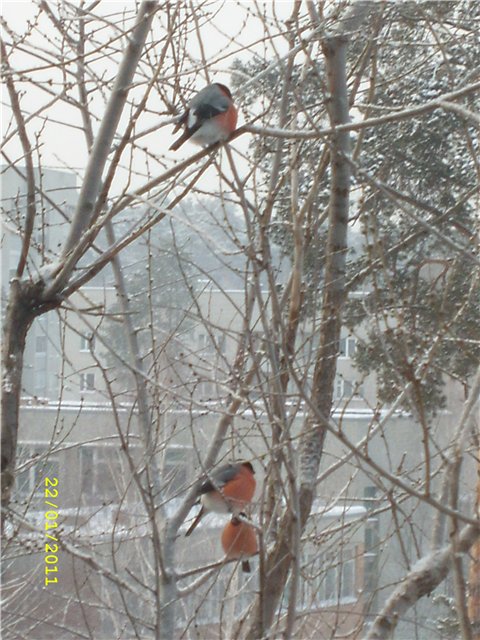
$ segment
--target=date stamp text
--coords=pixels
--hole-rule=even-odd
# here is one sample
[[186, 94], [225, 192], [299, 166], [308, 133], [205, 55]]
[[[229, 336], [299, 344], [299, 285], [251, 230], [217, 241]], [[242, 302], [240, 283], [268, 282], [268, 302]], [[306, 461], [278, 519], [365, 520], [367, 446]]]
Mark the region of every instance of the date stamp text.
[[44, 484], [45, 508], [46, 506], [45, 517], [45, 533], [46, 537], [45, 546], [45, 586], [52, 584], [58, 583], [58, 552], [59, 548], [56, 530], [58, 526], [59, 504], [57, 499], [59, 495], [58, 486], [58, 478], [54, 477], [50, 478], [46, 476]]

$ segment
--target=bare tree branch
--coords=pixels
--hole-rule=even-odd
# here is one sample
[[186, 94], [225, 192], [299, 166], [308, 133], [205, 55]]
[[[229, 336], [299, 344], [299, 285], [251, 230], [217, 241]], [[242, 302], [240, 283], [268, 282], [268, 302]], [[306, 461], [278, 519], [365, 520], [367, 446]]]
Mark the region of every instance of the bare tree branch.
[[[453, 548], [452, 544], [436, 551], [420, 560], [390, 597], [368, 633], [367, 640], [385, 640], [391, 637], [398, 623], [409, 609], [423, 597], [429, 594], [444, 580], [450, 569]], [[466, 525], [459, 534], [458, 543], [456, 551], [463, 554], [467, 552], [480, 536], [480, 526]]]
[[100, 128], [93, 145], [78, 201], [77, 206], [63, 250], [62, 268], [55, 280], [45, 293], [47, 298], [59, 291], [67, 281], [78, 258], [75, 249], [82, 235], [88, 227], [95, 208], [96, 202], [100, 188], [103, 170], [107, 161], [122, 112], [124, 108], [130, 86], [148, 34], [153, 17], [158, 6], [156, 2], [144, 0], [140, 6], [136, 25], [133, 31], [124, 57], [118, 72], [106, 110]]

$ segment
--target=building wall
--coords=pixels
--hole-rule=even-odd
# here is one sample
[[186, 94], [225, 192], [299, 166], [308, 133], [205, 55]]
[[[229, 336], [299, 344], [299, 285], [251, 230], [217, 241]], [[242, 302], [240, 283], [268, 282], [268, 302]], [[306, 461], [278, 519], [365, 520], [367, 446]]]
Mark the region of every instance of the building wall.
[[[131, 460], [141, 469], [144, 449], [136, 427], [134, 394], [120, 394], [118, 412], [112, 411], [103, 374], [110, 375], [101, 341], [105, 312], [115, 301], [114, 289], [99, 286], [82, 288], [58, 312], [52, 312], [36, 320], [28, 336], [23, 383], [24, 395], [21, 412], [19, 469], [14, 503], [23, 509], [30, 504], [34, 513], [39, 509], [44, 475], [57, 473], [61, 488], [61, 512], [65, 526], [96, 524], [92, 535], [121, 521], [133, 525], [138, 515], [135, 492], [131, 488], [131, 467], [119, 431], [129, 439]], [[322, 614], [323, 634], [336, 622], [346, 637], [353, 637], [355, 626], [369, 599], [372, 613], [419, 555], [425, 553], [433, 512], [412, 498], [406, 498], [398, 487], [380, 502], [376, 497], [392, 484], [374, 471], [367, 461], [352, 455], [342, 436], [356, 444], [376, 429], [363, 453], [394, 476], [402, 474], [415, 487], [422, 479], [422, 461], [426, 451], [423, 431], [410, 414], [394, 413], [382, 429], [377, 427], [383, 415], [372, 410], [376, 405], [375, 377], [361, 378], [352, 364], [355, 337], [343, 332], [335, 391], [336, 409], [332, 417], [338, 426], [336, 433], [328, 434], [321, 464], [318, 498], [327, 509], [343, 491], [342, 503], [363, 504], [369, 512], [353, 546], [356, 551], [356, 592], [364, 585], [370, 593], [346, 603], [337, 602], [332, 617]], [[152, 427], [157, 433], [157, 453], [166, 505], [181, 496], [199, 472], [201, 460], [228, 405], [230, 369], [242, 330], [245, 293], [240, 290], [220, 290], [207, 286], [198, 293], [198, 306], [187, 331], [174, 343], [176, 362], [165, 362], [176, 374], [178, 383], [186, 382], [191, 392], [170, 393], [170, 403], [154, 407]], [[262, 496], [265, 444], [271, 438], [271, 426], [259, 395], [254, 388], [236, 418], [222, 454], [257, 459], [258, 503]], [[15, 218], [23, 215], [24, 186], [21, 179], [7, 171], [2, 179], [2, 203], [11, 219], [5, 227], [2, 249], [2, 287], [5, 292], [19, 253], [19, 242], [14, 226]], [[453, 385], [448, 388], [449, 410], [431, 419], [428, 453], [433, 459], [431, 492], [438, 491], [437, 471], [456, 423], [454, 409], [460, 405], [463, 389]], [[63, 218], [50, 204], [49, 220], [36, 230], [37, 239], [44, 247], [31, 264], [32, 272], [54, 258], [66, 231]], [[48, 169], [44, 172], [43, 185], [65, 214], [72, 211], [76, 197], [75, 176]], [[203, 529], [179, 554], [186, 561], [193, 547], [202, 548], [202, 558], [219, 559], [218, 543], [205, 548]], [[288, 441], [294, 443], [305, 418], [302, 406], [289, 418]], [[251, 318], [251, 342], [261, 350], [263, 338], [257, 308]], [[299, 627], [299, 634], [321, 624], [318, 617], [306, 616]], [[463, 488], [467, 494], [469, 476], [475, 472], [466, 465]], [[315, 341], [307, 324], [301, 339]], [[127, 547], [124, 561], [138, 553]], [[379, 584], [389, 585], [381, 593], [374, 593]], [[366, 551], [360, 571], [360, 555]], [[162, 382], [168, 389], [168, 375]]]
[[[31, 276], [35, 277], [39, 269], [56, 260], [58, 255], [58, 250], [65, 236], [67, 224], [64, 217], [72, 215], [77, 197], [76, 176], [70, 172], [53, 169], [43, 169], [41, 173], [35, 168], [36, 182], [42, 187], [42, 193], [38, 192], [36, 202], [38, 213], [33, 233], [28, 270]], [[47, 398], [55, 398], [59, 391], [58, 374], [61, 364], [60, 326], [55, 313], [49, 313], [35, 320], [28, 335], [25, 353], [23, 383], [23, 395]], [[1, 245], [1, 268], [2, 300], [5, 305], [10, 279], [14, 277], [21, 250], [21, 234], [18, 229], [23, 227], [26, 204], [26, 180], [12, 168], [0, 167], [1, 183], [2, 234]]]

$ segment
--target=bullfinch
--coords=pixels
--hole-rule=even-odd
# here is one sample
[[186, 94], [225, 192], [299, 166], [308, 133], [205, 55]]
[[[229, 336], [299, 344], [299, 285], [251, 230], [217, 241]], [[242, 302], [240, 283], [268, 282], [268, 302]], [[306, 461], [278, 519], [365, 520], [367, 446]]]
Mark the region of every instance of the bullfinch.
[[222, 532], [221, 541], [227, 559], [242, 559], [242, 568], [244, 572], [250, 573], [250, 564], [247, 558], [257, 553], [258, 549], [256, 533], [253, 527], [247, 523], [234, 516], [227, 524]]
[[181, 136], [171, 145], [170, 150], [176, 150], [187, 140], [202, 146], [208, 146], [220, 141], [227, 140], [236, 127], [238, 115], [237, 110], [233, 102], [231, 93], [228, 87], [219, 83], [214, 83], [207, 86], [196, 94], [189, 103], [188, 107], [178, 121], [174, 133], [184, 126], [185, 130]]
[[220, 466], [210, 474], [200, 487], [198, 493], [200, 497], [201, 509], [191, 525], [185, 535], [189, 536], [196, 527], [206, 512], [231, 513], [238, 515], [252, 499], [255, 492], [256, 484], [253, 467], [250, 462], [243, 461], [236, 463], [230, 463]]

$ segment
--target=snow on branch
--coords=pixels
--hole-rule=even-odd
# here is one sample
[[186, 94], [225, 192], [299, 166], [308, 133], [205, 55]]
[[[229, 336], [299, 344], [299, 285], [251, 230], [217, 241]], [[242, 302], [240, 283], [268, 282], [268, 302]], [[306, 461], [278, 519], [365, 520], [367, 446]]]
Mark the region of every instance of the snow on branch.
[[[421, 598], [431, 593], [445, 578], [449, 572], [454, 546], [450, 544], [445, 547], [426, 556], [414, 565], [410, 572], [393, 593], [387, 601], [383, 610], [375, 621], [367, 636], [366, 640], [383, 640], [390, 638], [398, 622], [413, 605]], [[480, 536], [480, 523], [476, 526], [471, 524], [464, 527], [455, 546], [455, 553], [466, 553]]]

